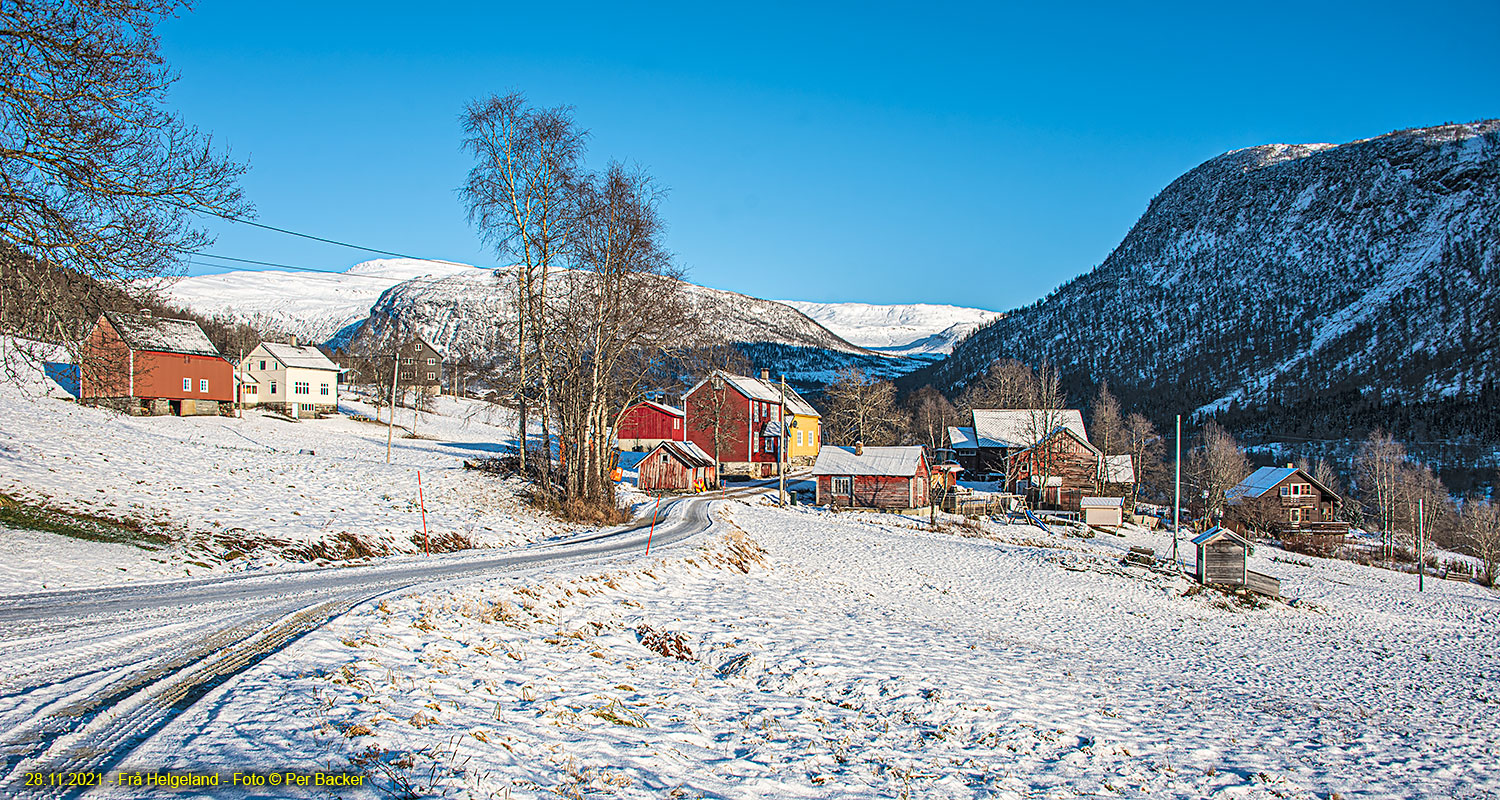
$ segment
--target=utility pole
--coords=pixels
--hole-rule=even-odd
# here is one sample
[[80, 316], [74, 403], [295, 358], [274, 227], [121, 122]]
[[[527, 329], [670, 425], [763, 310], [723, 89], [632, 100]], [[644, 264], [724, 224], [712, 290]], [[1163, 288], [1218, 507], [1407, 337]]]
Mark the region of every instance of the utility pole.
[[1178, 562], [1178, 544], [1180, 525], [1180, 505], [1181, 493], [1180, 489], [1181, 465], [1181, 416], [1179, 413], [1176, 417], [1176, 428], [1175, 443], [1176, 453], [1174, 465], [1174, 494], [1172, 558], [1175, 566]]
[[779, 486], [778, 503], [782, 506], [786, 506], [786, 483], [785, 479], [786, 465], [786, 446], [788, 442], [789, 434], [786, 422], [785, 383], [784, 373], [780, 376], [779, 391], [779, 424], [781, 437], [778, 441], [778, 462]]
[[397, 381], [399, 370], [400, 351], [398, 347], [393, 358], [393, 370], [392, 385], [390, 401], [390, 417], [388, 425], [387, 458], [387, 463], [391, 463], [391, 453], [396, 403]]
[[1425, 542], [1424, 529], [1424, 499], [1419, 497], [1417, 511], [1418, 521], [1417, 540], [1417, 563], [1419, 592], [1424, 591], [1425, 566], [1424, 561]]
[[243, 390], [244, 364], [244, 356], [242, 345], [238, 350], [238, 360], [236, 366], [234, 378], [235, 380], [235, 391], [234, 400], [235, 404], [236, 418], [242, 418], [242, 411], [243, 407], [241, 395]]

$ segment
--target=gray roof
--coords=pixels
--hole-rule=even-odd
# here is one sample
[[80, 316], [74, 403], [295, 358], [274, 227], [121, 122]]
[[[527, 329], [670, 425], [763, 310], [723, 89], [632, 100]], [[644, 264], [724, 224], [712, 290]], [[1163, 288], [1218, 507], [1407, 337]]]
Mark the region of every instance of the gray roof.
[[1099, 497], [1085, 496], [1080, 498], [1080, 508], [1118, 508], [1123, 507], [1123, 498], [1115, 497]]
[[[721, 376], [726, 383], [747, 398], [779, 404], [780, 400], [779, 384], [754, 378], [734, 374], [721, 370], [717, 370], [692, 387], [684, 394], [684, 398], [712, 379], [716, 375]], [[820, 418], [821, 414], [791, 388], [786, 387], [786, 406], [789, 413]]]
[[339, 367], [314, 346], [299, 346], [270, 342], [263, 342], [258, 346], [285, 366], [299, 368], [334, 371], [338, 371]]
[[664, 450], [671, 453], [683, 462], [695, 467], [714, 466], [715, 460], [695, 444], [687, 441], [663, 440], [654, 450]]
[[133, 350], [208, 356], [223, 358], [221, 354], [208, 338], [199, 325], [195, 321], [161, 318], [148, 315], [129, 314], [117, 312], [105, 312], [104, 316], [119, 334], [127, 346]]
[[1242, 536], [1230, 529], [1221, 526], [1217, 526], [1191, 539], [1193, 544], [1200, 547], [1222, 539], [1230, 539], [1248, 547], [1252, 544]]
[[987, 448], [1005, 448], [1030, 447], [1048, 437], [1059, 427], [1070, 429], [1083, 443], [1088, 441], [1081, 413], [1078, 409], [976, 409], [972, 411], [973, 428], [977, 441], [977, 446]]
[[888, 476], [911, 477], [916, 475], [923, 456], [924, 448], [920, 446], [880, 447], [864, 447], [862, 454], [856, 455], [853, 447], [825, 446], [820, 448], [812, 473], [816, 476], [847, 476], [851, 475], [870, 476]]
[[950, 427], [946, 428], [951, 448], [955, 450], [977, 450], [977, 443], [973, 427]]
[[1132, 484], [1136, 482], [1132, 456], [1128, 454], [1106, 456], [1105, 462], [1106, 476], [1106, 483], [1123, 484]]

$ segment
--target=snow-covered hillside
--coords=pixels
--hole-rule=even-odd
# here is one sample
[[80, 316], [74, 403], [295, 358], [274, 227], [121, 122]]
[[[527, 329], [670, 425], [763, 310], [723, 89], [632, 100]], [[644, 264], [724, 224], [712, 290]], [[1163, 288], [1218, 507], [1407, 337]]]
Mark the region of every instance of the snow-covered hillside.
[[861, 303], [820, 303], [801, 301], [781, 301], [787, 305], [793, 307], [853, 344], [897, 355], [947, 355], [957, 342], [984, 323], [1002, 316], [999, 312], [957, 306], [928, 304], [880, 305]]
[[[1419, 594], [1410, 575], [1258, 547], [1250, 566], [1280, 576], [1293, 604], [1238, 600], [1175, 576], [1120, 563], [1128, 545], [1168, 549], [1167, 536], [1139, 531], [1089, 542], [991, 522], [936, 533], [909, 517], [729, 503], [717, 513], [716, 533], [651, 554], [422, 589], [368, 603], [211, 694], [129, 757], [125, 769], [360, 769], [374, 783], [340, 796], [506, 797], [1063, 798], [1296, 800], [1495, 797], [1500, 783], [1494, 752], [1500, 745], [1500, 656], [1491, 645], [1500, 612], [1496, 594], [1476, 585], [1436, 581]], [[107, 796], [146, 797], [146, 792], [117, 788]]]
[[317, 273], [302, 271], [240, 271], [183, 278], [166, 290], [168, 299], [207, 316], [221, 315], [242, 319], [257, 327], [265, 335], [294, 335], [308, 341], [325, 342], [346, 326], [365, 320], [373, 303], [387, 290], [403, 281], [436, 279], [455, 275], [488, 273], [475, 267], [449, 262], [407, 259], [381, 259], [358, 264], [343, 273]]

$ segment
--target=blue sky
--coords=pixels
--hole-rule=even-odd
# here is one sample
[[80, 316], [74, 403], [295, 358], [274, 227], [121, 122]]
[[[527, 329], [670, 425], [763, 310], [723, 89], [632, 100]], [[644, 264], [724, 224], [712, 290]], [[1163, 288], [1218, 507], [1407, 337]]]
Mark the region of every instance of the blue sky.
[[[407, 254], [487, 265], [498, 263], [468, 225], [456, 192], [471, 162], [460, 150], [459, 112], [471, 97], [520, 89], [537, 105], [569, 104], [591, 136], [590, 163], [617, 159], [641, 165], [667, 190], [668, 245], [694, 282], [769, 298], [888, 303], [934, 302], [1002, 310], [1028, 303], [1102, 261], [1161, 189], [1179, 174], [1226, 150], [1270, 142], [1343, 142], [1403, 128], [1500, 116], [1500, 3], [1213, 6], [862, 4], [485, 4], [285, 3], [206, 3], [161, 27], [164, 55], [180, 74], [171, 105], [252, 165], [243, 185], [262, 223]], [[336, 271], [375, 256], [220, 222], [213, 253]]]

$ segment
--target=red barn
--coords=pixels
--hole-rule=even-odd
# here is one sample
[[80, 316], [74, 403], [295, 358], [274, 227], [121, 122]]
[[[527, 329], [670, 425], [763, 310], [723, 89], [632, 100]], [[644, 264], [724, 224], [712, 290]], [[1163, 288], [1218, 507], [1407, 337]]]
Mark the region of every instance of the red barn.
[[637, 466], [638, 474], [637, 487], [643, 490], [702, 491], [717, 485], [714, 460], [691, 442], [669, 441], [660, 442]]
[[[766, 372], [758, 379], [717, 370], [684, 394], [687, 439], [712, 456], [716, 456], [725, 473], [747, 473], [756, 477], [775, 473], [779, 465], [780, 434], [782, 427], [782, 396], [779, 387], [771, 383]], [[787, 389], [784, 396], [786, 416], [819, 417], [818, 412], [795, 392]]]
[[643, 401], [628, 408], [621, 417], [616, 437], [619, 449], [640, 451], [652, 448], [664, 441], [686, 441], [685, 414], [683, 410], [667, 405], [651, 401]]
[[816, 503], [820, 505], [905, 510], [922, 508], [928, 505], [929, 474], [925, 449], [920, 446], [892, 447], [864, 447], [856, 443], [855, 447], [827, 446], [821, 447], [813, 472], [817, 482]]
[[81, 400], [116, 405], [131, 414], [217, 414], [228, 410], [234, 399], [234, 367], [220, 354], [196, 322], [113, 312], [103, 313], [85, 341], [79, 379]]

